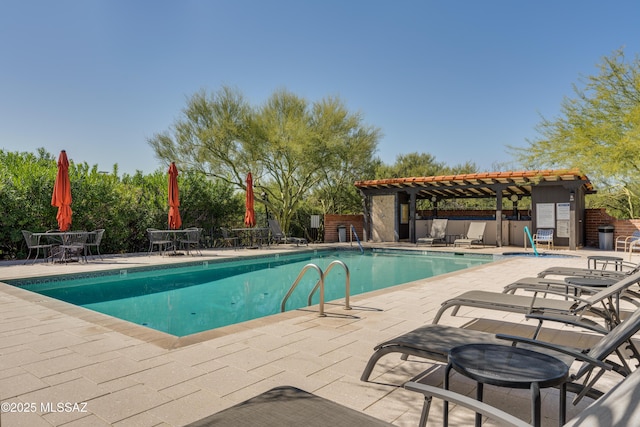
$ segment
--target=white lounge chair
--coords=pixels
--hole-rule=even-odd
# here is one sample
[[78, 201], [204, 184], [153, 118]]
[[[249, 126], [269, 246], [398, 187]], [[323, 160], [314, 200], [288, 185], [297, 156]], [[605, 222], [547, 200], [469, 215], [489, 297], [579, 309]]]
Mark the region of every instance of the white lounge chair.
[[484, 233], [486, 226], [486, 222], [471, 222], [468, 229], [465, 237], [454, 240], [454, 246], [467, 245], [471, 246], [474, 243], [482, 243], [484, 247]]
[[448, 222], [448, 219], [433, 219], [429, 235], [422, 237], [417, 239], [416, 244], [423, 243], [432, 245], [438, 242], [445, 243], [446, 234], [446, 230]]

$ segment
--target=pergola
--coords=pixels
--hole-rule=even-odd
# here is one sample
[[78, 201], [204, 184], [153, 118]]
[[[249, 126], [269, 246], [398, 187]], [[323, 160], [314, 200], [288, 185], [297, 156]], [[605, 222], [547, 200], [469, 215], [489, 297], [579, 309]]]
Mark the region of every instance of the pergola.
[[[535, 209], [534, 201], [552, 201], [564, 196], [557, 192], [558, 187], [561, 193], [566, 193], [566, 201], [571, 202], [572, 222], [576, 220], [575, 212], [576, 204], [580, 209], [584, 209], [584, 195], [596, 192], [588, 178], [577, 170], [541, 170], [497, 172], [421, 177], [395, 178], [374, 180], [356, 181], [355, 185], [365, 198], [365, 224], [370, 229], [371, 220], [366, 201], [376, 195], [405, 193], [408, 197], [409, 207], [409, 240], [415, 242], [416, 201], [423, 199], [430, 200], [435, 204], [439, 201], [449, 199], [482, 198], [493, 198], [497, 201], [495, 218], [498, 223], [496, 241], [501, 244], [502, 199], [518, 200], [524, 197], [532, 197], [532, 208]], [[570, 246], [575, 246], [575, 233], [571, 233], [569, 241]], [[553, 196], [545, 197], [545, 189], [555, 189]]]

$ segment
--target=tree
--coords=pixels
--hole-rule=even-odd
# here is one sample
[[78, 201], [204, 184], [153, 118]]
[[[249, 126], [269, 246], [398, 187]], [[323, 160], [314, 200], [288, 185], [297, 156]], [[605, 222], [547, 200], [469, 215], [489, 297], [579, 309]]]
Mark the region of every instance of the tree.
[[618, 200], [625, 200], [627, 216], [634, 217], [638, 215], [636, 206], [639, 194], [638, 177], [640, 169], [640, 60], [637, 56], [633, 61], [627, 62], [621, 49], [608, 56], [598, 66], [599, 74], [580, 79], [581, 87], [574, 85], [575, 98], [565, 98], [561, 105], [561, 115], [554, 119], [543, 119], [536, 129], [540, 137], [529, 142], [526, 148], [511, 148], [522, 163], [529, 167], [576, 168], [587, 173], [594, 182], [602, 183], [603, 187], [623, 194]]
[[[237, 90], [224, 87], [212, 96], [202, 92], [195, 94], [188, 102], [182, 116], [170, 130], [153, 136], [149, 141], [158, 158], [191, 168], [233, 184], [238, 189], [246, 191], [245, 179], [248, 172], [253, 172], [254, 192], [281, 224], [286, 233], [289, 229], [291, 220], [303, 200], [319, 189], [344, 185], [338, 178], [353, 176], [367, 169], [376, 148], [380, 132], [375, 128], [364, 126], [360, 115], [350, 113], [339, 99], [328, 98], [312, 104], [285, 90], [276, 91], [261, 107], [252, 108]], [[354, 179], [349, 178], [351, 187]]]
[[390, 165], [381, 164], [377, 167], [376, 174], [377, 178], [381, 179], [388, 178], [419, 177], [445, 175], [473, 173], [477, 172], [477, 166], [472, 162], [456, 165], [452, 167], [437, 161], [432, 154], [414, 152], [412, 153], [398, 155], [394, 164]]

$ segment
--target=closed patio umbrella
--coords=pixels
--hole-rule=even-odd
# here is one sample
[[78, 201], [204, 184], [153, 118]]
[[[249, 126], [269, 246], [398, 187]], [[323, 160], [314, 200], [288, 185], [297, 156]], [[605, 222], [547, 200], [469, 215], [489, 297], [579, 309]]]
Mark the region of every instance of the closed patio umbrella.
[[169, 205], [168, 222], [169, 229], [178, 229], [181, 227], [182, 223], [179, 210], [180, 203], [179, 198], [179, 191], [177, 179], [178, 171], [174, 162], [172, 162], [168, 172], [168, 201]]
[[253, 188], [253, 183], [252, 176], [251, 172], [249, 172], [246, 179], [246, 183], [247, 187], [246, 192], [246, 210], [245, 214], [244, 223], [246, 227], [254, 227], [255, 225], [254, 197]]
[[71, 207], [72, 199], [69, 176], [68, 173], [69, 162], [65, 150], [62, 150], [58, 160], [58, 169], [56, 177], [52, 196], [51, 205], [58, 208], [58, 212], [56, 217], [60, 231], [66, 231], [70, 228], [72, 220], [72, 212]]

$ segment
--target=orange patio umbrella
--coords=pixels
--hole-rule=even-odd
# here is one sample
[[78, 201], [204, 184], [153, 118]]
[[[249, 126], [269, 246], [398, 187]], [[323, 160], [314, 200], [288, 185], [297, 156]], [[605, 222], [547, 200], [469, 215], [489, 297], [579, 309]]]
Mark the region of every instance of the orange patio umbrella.
[[246, 227], [251, 227], [255, 226], [254, 196], [253, 189], [253, 183], [252, 176], [251, 172], [249, 172], [246, 179], [246, 184], [247, 188], [246, 191], [246, 210], [245, 214], [244, 223]]
[[174, 162], [172, 162], [168, 172], [168, 201], [169, 205], [168, 220], [169, 229], [179, 229], [182, 224], [179, 209], [180, 204], [179, 199], [179, 191], [177, 179], [178, 174], [178, 170]]
[[65, 150], [62, 150], [58, 160], [58, 169], [56, 177], [52, 196], [51, 205], [58, 208], [58, 212], [56, 217], [60, 231], [66, 231], [70, 228], [72, 220], [72, 212], [71, 207], [72, 199], [70, 183], [68, 172], [69, 162]]

